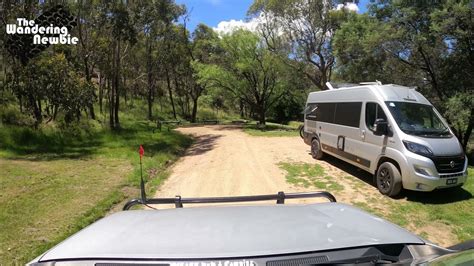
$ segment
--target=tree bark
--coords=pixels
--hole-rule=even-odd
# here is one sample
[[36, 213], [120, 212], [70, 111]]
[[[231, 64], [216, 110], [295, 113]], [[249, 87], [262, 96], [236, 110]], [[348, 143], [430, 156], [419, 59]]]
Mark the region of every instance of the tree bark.
[[148, 92], [148, 119], [152, 121], [152, 107], [154, 99], [153, 98], [153, 78], [152, 73], [153, 69], [152, 60], [151, 55], [152, 57], [152, 50], [150, 38], [147, 38], [147, 72]]
[[193, 98], [193, 105], [192, 109], [191, 122], [194, 123], [196, 122], [197, 111], [198, 103], [198, 98], [196, 97], [197, 98]]
[[101, 74], [99, 72], [99, 108], [101, 115], [103, 112], [103, 107], [102, 103], [103, 99], [103, 78]]
[[116, 58], [117, 62], [116, 61], [115, 78], [115, 96], [114, 117], [114, 128], [118, 128], [120, 127], [119, 116], [119, 108], [120, 100], [119, 102], [120, 94], [120, 38], [117, 42], [117, 54]]
[[173, 114], [174, 119], [177, 119], [175, 107], [172, 91], [170, 78], [169, 75], [168, 69], [166, 69], [166, 76], [167, 86], [169, 94], [170, 102], [172, 106]]
[[260, 103], [257, 108], [258, 108], [259, 122], [260, 125], [264, 126], [266, 123], [266, 110], [263, 103]]
[[33, 114], [35, 118], [35, 128], [37, 129], [39, 125], [42, 121], [41, 106], [38, 106], [34, 96], [30, 94], [29, 95], [28, 97], [29, 103], [33, 108]]

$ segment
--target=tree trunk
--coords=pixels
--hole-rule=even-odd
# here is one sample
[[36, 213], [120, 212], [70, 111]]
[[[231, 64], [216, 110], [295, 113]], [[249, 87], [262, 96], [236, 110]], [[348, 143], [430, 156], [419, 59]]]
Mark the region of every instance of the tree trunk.
[[111, 82], [109, 90], [109, 95], [108, 99], [109, 103], [109, 120], [110, 128], [113, 129], [115, 128], [114, 119], [114, 97], [115, 91], [113, 82]]
[[118, 128], [120, 127], [119, 116], [119, 112], [120, 84], [120, 40], [121, 39], [117, 40], [117, 48], [115, 76], [115, 96], [114, 121], [115, 123], [114, 128]]
[[196, 122], [197, 111], [198, 103], [198, 98], [196, 97], [197, 98], [193, 98], [193, 105], [191, 118], [191, 122], [194, 123]]
[[258, 112], [259, 124], [263, 126], [266, 124], [266, 111], [264, 106], [262, 105], [264, 104], [258, 104], [260, 105], [256, 108], [258, 108]]
[[148, 118], [151, 122], [152, 118], [152, 111], [153, 99], [153, 78], [152, 73], [153, 69], [152, 64], [152, 57], [151, 59], [152, 53], [152, 48], [150, 38], [147, 38], [147, 72], [148, 92]]
[[170, 79], [168, 70], [166, 70], [166, 74], [167, 86], [169, 94], [170, 102], [172, 106], [173, 113], [174, 119], [177, 119], [175, 107], [172, 91]]
[[152, 109], [153, 101], [153, 97], [151, 89], [149, 89], [148, 94], [148, 118], [151, 122], [152, 118]]
[[[90, 73], [88, 60], [86, 56], [84, 59], [84, 68], [86, 80], [89, 83], [91, 83], [91, 77]], [[95, 114], [94, 109], [93, 102], [91, 102], [88, 107], [90, 116], [91, 119], [95, 120]], [[92, 91], [93, 97], [95, 100], [96, 95], [94, 90]]]
[[37, 101], [35, 100], [34, 96], [29, 93], [28, 98], [29, 103], [33, 109], [33, 113], [35, 120], [35, 128], [37, 129], [39, 125], [42, 121], [41, 107], [37, 105]]
[[101, 115], [103, 112], [103, 107], [102, 103], [103, 99], [103, 78], [101, 74], [99, 74], [99, 105]]

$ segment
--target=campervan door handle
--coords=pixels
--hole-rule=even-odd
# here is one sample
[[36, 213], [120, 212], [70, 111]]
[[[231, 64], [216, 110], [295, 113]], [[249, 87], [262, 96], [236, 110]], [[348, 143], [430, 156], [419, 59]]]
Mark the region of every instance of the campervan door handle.
[[365, 140], [365, 130], [361, 130], [361, 139], [364, 140]]

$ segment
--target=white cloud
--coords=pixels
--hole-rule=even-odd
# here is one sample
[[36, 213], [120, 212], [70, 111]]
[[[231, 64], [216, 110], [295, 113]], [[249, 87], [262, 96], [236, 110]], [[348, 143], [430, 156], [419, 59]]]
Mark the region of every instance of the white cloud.
[[336, 7], [337, 10], [339, 10], [343, 8], [349, 10], [349, 11], [358, 12], [359, 8], [358, 8], [357, 4], [356, 4], [352, 2], [347, 2], [343, 4], [338, 4]]
[[218, 23], [217, 27], [213, 27], [213, 30], [219, 34], [220, 35], [225, 35], [231, 33], [236, 30], [241, 29], [248, 30], [254, 32], [256, 32], [258, 26], [261, 21], [260, 18], [252, 18], [252, 19], [248, 21], [238, 20], [234, 20], [234, 19], [227, 21], [222, 21]]
[[[266, 15], [262, 13], [257, 17], [255, 17], [247, 21], [241, 20], [236, 20], [232, 19], [228, 21], [222, 21], [218, 23], [217, 27], [213, 27], [213, 30], [222, 36], [223, 35], [230, 34], [236, 30], [241, 29], [248, 30], [252, 32], [257, 32], [259, 29], [259, 25], [260, 25], [268, 21], [277, 22], [274, 17], [270, 14]], [[336, 7], [337, 10], [344, 9], [355, 12], [358, 12], [359, 9], [356, 3], [351, 2], [347, 2], [343, 4], [338, 4]], [[305, 24], [298, 21], [294, 21], [295, 23], [300, 24]], [[222, 0], [207, 0], [210, 1], [214, 1], [218, 2]], [[281, 30], [279, 30], [279, 34], [283, 34]]]

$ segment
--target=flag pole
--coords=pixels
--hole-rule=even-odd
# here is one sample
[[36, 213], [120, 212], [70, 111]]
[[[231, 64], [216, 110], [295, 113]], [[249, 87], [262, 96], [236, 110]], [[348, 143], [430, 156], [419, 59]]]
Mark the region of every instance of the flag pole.
[[143, 175], [142, 159], [143, 153], [144, 155], [144, 150], [141, 144], [140, 146], [139, 152], [140, 156], [140, 172], [141, 178], [140, 182], [141, 198], [142, 204], [146, 204], [146, 195], [144, 182]]

